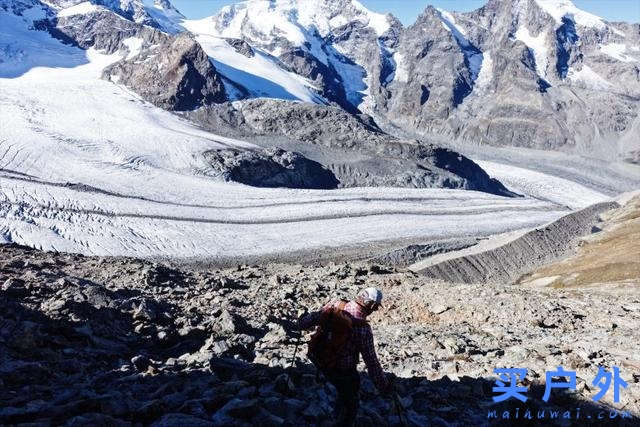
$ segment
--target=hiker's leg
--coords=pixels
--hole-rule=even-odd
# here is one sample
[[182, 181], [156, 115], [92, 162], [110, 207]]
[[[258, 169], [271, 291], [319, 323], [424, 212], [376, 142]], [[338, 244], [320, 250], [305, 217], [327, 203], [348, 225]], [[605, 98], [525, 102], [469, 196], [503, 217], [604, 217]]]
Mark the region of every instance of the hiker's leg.
[[338, 422], [344, 413], [345, 403], [345, 399], [346, 393], [345, 393], [343, 376], [338, 372], [332, 371], [325, 374], [326, 379], [336, 388], [337, 394], [335, 399], [334, 410], [334, 417]]
[[355, 425], [357, 415], [359, 406], [359, 400], [360, 378], [358, 372], [354, 371], [347, 376], [346, 377], [344, 417], [345, 425], [350, 427]]
[[337, 415], [336, 418], [337, 420], [336, 425], [342, 427], [350, 427], [355, 424], [359, 403], [359, 394], [360, 380], [357, 371], [345, 372], [334, 377], [335, 382], [332, 381], [338, 392], [336, 404]]

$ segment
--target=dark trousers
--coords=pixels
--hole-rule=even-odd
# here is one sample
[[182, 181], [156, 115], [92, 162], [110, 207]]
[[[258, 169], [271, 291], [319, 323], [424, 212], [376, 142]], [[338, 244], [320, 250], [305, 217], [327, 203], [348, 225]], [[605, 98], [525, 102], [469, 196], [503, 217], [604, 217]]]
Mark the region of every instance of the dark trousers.
[[337, 395], [335, 408], [336, 426], [343, 427], [351, 427], [355, 425], [356, 418], [358, 410], [359, 402], [360, 376], [356, 370], [344, 371], [335, 370], [325, 373], [327, 380], [337, 389]]

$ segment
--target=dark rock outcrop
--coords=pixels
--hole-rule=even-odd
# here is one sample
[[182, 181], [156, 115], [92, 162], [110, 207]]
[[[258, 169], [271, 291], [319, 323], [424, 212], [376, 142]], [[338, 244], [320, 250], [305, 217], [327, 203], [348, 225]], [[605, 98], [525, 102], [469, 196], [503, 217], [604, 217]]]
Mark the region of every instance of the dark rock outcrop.
[[[505, 196], [515, 196], [499, 182], [491, 177], [478, 165], [466, 157], [449, 149], [415, 141], [398, 139], [383, 132], [370, 117], [363, 115], [355, 116], [337, 107], [264, 99], [254, 99], [232, 104], [228, 103], [206, 107], [186, 114], [190, 119], [215, 132], [228, 128], [236, 137], [247, 138], [257, 135], [286, 138], [291, 144], [285, 148], [301, 152], [306, 157], [322, 164], [332, 171], [342, 187], [371, 186], [382, 186], [420, 188], [445, 188], [477, 190]], [[273, 146], [269, 139], [260, 141], [260, 145]], [[277, 145], [285, 141], [278, 140]]]
[[253, 49], [245, 40], [230, 38], [226, 38], [226, 42], [231, 46], [239, 53], [247, 57], [251, 57], [256, 56]]
[[277, 148], [260, 151], [247, 151], [229, 150], [211, 151], [204, 154], [214, 170], [221, 172], [225, 179], [257, 187], [275, 187], [321, 189], [336, 189], [339, 183], [333, 173], [318, 163], [308, 159], [298, 153], [285, 151]]
[[220, 77], [206, 54], [195, 40], [186, 34], [181, 34], [176, 37], [166, 38], [163, 43], [151, 47], [130, 59], [124, 59], [106, 68], [103, 73], [104, 78], [123, 84], [136, 92], [146, 100], [164, 109], [180, 111], [189, 110], [205, 105], [222, 102], [226, 100], [225, 90]]

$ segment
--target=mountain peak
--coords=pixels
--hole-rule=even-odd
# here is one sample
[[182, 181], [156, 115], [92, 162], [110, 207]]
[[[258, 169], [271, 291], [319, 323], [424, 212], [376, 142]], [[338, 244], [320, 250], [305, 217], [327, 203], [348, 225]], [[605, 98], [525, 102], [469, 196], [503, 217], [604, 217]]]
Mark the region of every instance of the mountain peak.
[[575, 5], [571, 0], [534, 0], [537, 5], [554, 18], [555, 21], [559, 24], [563, 24], [563, 18], [568, 18], [572, 20], [577, 24], [586, 27], [604, 28], [605, 24], [602, 18], [578, 8]]
[[169, 33], [178, 33], [182, 30], [178, 23], [185, 18], [168, 0], [93, 0], [89, 1], [85, 0], [48, 0], [46, 3], [51, 6], [60, 13], [67, 16], [88, 13], [95, 10], [95, 6], [101, 6], [137, 23], [154, 27]]
[[485, 7], [492, 9], [510, 10], [512, 14], [519, 15], [524, 13], [532, 7], [538, 8], [553, 18], [557, 25], [563, 25], [563, 19], [567, 18], [573, 21], [578, 25], [585, 27], [591, 27], [601, 29], [605, 27], [606, 25], [603, 19], [595, 15], [580, 9], [570, 0], [490, 0]]
[[213, 18], [216, 32], [223, 36], [240, 38], [243, 25], [250, 24], [255, 30], [263, 35], [278, 33], [298, 45], [304, 43], [304, 35], [301, 30], [317, 30], [321, 36], [325, 36], [335, 29], [355, 21], [371, 28], [380, 36], [390, 28], [390, 23], [387, 16], [369, 10], [356, 0], [248, 0], [232, 5], [223, 7]]

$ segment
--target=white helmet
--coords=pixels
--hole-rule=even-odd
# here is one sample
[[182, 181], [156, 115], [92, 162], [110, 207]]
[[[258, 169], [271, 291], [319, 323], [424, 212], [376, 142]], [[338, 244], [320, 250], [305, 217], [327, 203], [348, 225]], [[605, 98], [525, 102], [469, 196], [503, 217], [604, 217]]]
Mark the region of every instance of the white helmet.
[[376, 305], [377, 307], [381, 307], [383, 296], [382, 291], [374, 287], [370, 287], [363, 290], [358, 294], [358, 299], [363, 303], [369, 305]]

